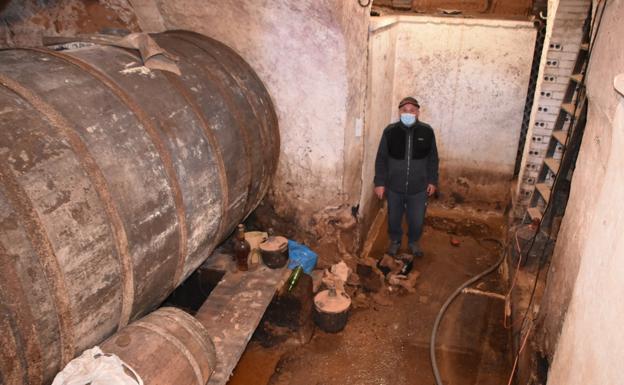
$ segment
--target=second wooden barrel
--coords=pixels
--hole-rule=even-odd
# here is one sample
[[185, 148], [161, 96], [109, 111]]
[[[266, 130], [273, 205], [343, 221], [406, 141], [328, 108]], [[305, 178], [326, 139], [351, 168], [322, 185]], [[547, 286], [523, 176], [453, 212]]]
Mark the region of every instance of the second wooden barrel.
[[100, 346], [105, 353], [112, 353], [118, 356], [138, 373], [145, 384], [154, 385], [206, 385], [216, 365], [216, 358], [214, 345], [203, 326], [193, 317], [179, 309], [167, 307], [159, 309], [145, 317], [125, 327], [107, 340]]

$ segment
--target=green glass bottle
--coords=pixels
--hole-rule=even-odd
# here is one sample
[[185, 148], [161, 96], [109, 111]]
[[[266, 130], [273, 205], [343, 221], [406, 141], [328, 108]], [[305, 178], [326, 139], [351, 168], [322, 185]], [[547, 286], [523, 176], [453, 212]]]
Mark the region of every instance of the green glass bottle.
[[303, 273], [303, 269], [301, 265], [298, 265], [292, 272], [287, 282], [288, 284], [288, 292], [291, 292], [292, 290], [296, 285], [300, 277]]

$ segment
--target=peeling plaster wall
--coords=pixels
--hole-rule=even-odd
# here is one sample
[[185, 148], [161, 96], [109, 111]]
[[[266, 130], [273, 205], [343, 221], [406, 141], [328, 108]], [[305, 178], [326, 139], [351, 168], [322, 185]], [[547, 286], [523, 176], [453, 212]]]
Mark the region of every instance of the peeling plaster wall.
[[346, 46], [347, 99], [346, 104], [346, 120], [344, 150], [344, 171], [342, 188], [345, 195], [344, 199], [349, 203], [357, 204], [362, 192], [362, 161], [364, 150], [364, 140], [365, 108], [367, 96], [368, 41], [369, 37], [369, 8], [362, 8], [357, 1], [337, 1], [340, 6], [338, 11], [341, 16], [341, 24]]
[[139, 29], [132, 7], [127, 0], [101, 0], [97, 1], [63, 0], [50, 1], [26, 0], [12, 0], [0, 11], [0, 47], [31, 46], [41, 46], [43, 35], [55, 36], [59, 35], [70, 36], [80, 33], [96, 33], [105, 28], [121, 28], [135, 31]]
[[258, 74], [269, 90], [277, 111], [281, 134], [281, 150], [279, 166], [270, 197], [270, 201], [277, 214], [290, 219], [302, 229], [311, 229], [314, 225], [311, 214], [343, 204], [354, 205], [358, 203], [361, 186], [362, 137], [357, 128], [358, 122], [363, 120], [366, 77], [366, 48], [369, 9], [358, 6], [357, 1], [327, 0], [323, 1], [215, 0], [210, 1], [190, 0], [171, 1], [157, 0], [133, 0], [141, 26], [146, 29], [186, 29], [199, 32], [223, 42], [239, 52]]
[[[624, 34], [624, 0], [609, 1], [592, 56], [587, 76], [589, 104], [588, 120], [571, 187], [571, 193], [558, 239], [557, 248], [553, 257], [553, 267], [561, 266], [569, 258], [579, 258], [580, 262], [570, 304], [556, 349], [548, 383], [553, 385], [620, 384], [622, 378], [620, 365], [624, 357], [624, 315], [621, 304], [624, 270], [624, 216], [621, 205], [624, 200], [624, 97], [613, 88], [613, 77], [624, 72], [624, 43], [621, 38]], [[545, 297], [561, 295], [560, 291], [546, 289]], [[552, 268], [548, 280], [566, 279], [558, 273], [553, 275]]]

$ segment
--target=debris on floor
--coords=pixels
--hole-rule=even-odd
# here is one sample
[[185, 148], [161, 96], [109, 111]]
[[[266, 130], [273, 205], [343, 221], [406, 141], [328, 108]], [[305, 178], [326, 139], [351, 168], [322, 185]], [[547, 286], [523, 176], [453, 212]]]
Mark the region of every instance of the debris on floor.
[[335, 276], [341, 281], [344, 283], [346, 283], [351, 273], [351, 270], [344, 261], [340, 261], [339, 263], [335, 264], [330, 268], [330, 272]]
[[[496, 236], [497, 223], [481, 223], [476, 220], [466, 221], [468, 229], [461, 227], [461, 218], [430, 218], [437, 226], [426, 226], [422, 242], [425, 257], [413, 259], [407, 254], [400, 254], [395, 258], [383, 254], [388, 242], [382, 225], [379, 236], [367, 257], [350, 260], [336, 258], [334, 265], [325, 265], [312, 271], [308, 277], [311, 291], [318, 293], [328, 289], [328, 282], [342, 282], [346, 293], [351, 299], [348, 321], [338, 334], [324, 332], [322, 328], [316, 327], [310, 340], [304, 344], [292, 344], [297, 341], [289, 336], [285, 344], [276, 343], [270, 348], [259, 348], [257, 334], [251, 342], [248, 355], [242, 359], [240, 376], [236, 371], [230, 385], [252, 383], [260, 385], [357, 384], [430, 385], [433, 381], [430, 364], [428, 343], [434, 318], [446, 297], [470, 274], [479, 272], [497, 257], [496, 251], [476, 240], [486, 236]], [[463, 295], [451, 308], [440, 329], [438, 355], [442, 370], [449, 384], [468, 385], [494, 385], [506, 381], [511, 365], [509, 355], [509, 333], [503, 328], [504, 302], [494, 296], [480, 295]], [[274, 369], [270, 379], [257, 382], [245, 382], [249, 377], [244, 368], [255, 367], [256, 360]], [[473, 288], [480, 291], [495, 293], [503, 291], [501, 278], [494, 276]], [[399, 274], [412, 261], [413, 268], [404, 277]], [[461, 247], [452, 246], [448, 235], [459, 240]], [[266, 356], [271, 356], [271, 362], [266, 362]], [[282, 307], [281, 313], [290, 312]]]
[[376, 267], [377, 261], [369, 257], [361, 259], [357, 264], [356, 272], [359, 278], [359, 282], [364, 292], [373, 292], [375, 293], [380, 291], [383, 285], [384, 281], [384, 274]]

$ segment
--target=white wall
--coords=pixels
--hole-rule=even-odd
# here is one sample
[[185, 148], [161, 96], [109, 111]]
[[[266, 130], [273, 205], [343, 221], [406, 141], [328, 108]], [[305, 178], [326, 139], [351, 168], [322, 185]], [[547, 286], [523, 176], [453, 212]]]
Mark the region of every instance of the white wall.
[[382, 19], [376, 18], [371, 20], [371, 30], [369, 38], [368, 67], [367, 103], [366, 116], [366, 132], [364, 140], [364, 153], [362, 171], [362, 179], [364, 183], [362, 191], [361, 208], [367, 222], [371, 220], [375, 210], [378, 206], [378, 200], [371, 189], [375, 172], [374, 164], [380, 137], [384, 129], [392, 119], [394, 107], [393, 102], [395, 72], [396, 40], [398, 23], [392, 19]]
[[[613, 88], [613, 78], [624, 71], [624, 22], [624, 0], [611, 0], [608, 5], [591, 61], [587, 76], [588, 82], [589, 111], [587, 124], [572, 183], [570, 197], [558, 239], [569, 240], [563, 243], [558, 242], [553, 260], [561, 260], [578, 255], [581, 260], [571, 300], [549, 375], [549, 385], [609, 385], [622, 383], [621, 363], [624, 359], [624, 314], [621, 295], [624, 291], [624, 210], [624, 109], [624, 97]], [[545, 295], [559, 295], [555, 291]]]
[[505, 203], [513, 173], [535, 42], [536, 31], [531, 22], [409, 16], [401, 18], [398, 34], [394, 100], [394, 106], [403, 96], [414, 95], [421, 104], [421, 119], [434, 127], [441, 161], [441, 188], [459, 193], [468, 200]]
[[431, 125], [435, 129], [441, 164], [441, 190], [448, 197], [451, 193], [473, 203], [506, 203], [513, 172], [534, 48], [536, 31], [531, 22], [515, 21], [447, 18], [427, 16], [387, 16], [372, 19], [373, 29], [370, 42], [369, 94], [366, 148], [365, 152], [363, 206], [370, 203], [374, 155], [383, 127], [398, 118], [397, 104], [402, 98], [409, 95], [416, 97], [421, 105], [421, 120]]

